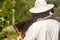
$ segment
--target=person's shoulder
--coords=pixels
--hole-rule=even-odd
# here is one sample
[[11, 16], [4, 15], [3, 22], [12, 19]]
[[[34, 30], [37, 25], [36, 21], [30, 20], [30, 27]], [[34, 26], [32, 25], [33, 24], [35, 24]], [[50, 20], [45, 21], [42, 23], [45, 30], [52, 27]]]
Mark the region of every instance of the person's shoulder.
[[53, 19], [49, 19], [45, 21], [50, 22], [58, 22], [59, 23], [57, 20]]
[[41, 25], [39, 26], [44, 25], [45, 25], [49, 23], [59, 23], [57, 20], [53, 19], [48, 19], [46, 20], [41, 20], [33, 23], [32, 26], [36, 26]]
[[46, 24], [50, 22], [50, 23], [54, 22], [59, 23], [57, 20], [53, 19], [48, 19], [46, 20], [41, 20], [34, 23], [35, 24]]
[[44, 20], [43, 23], [50, 24], [59, 24], [60, 22], [56, 21], [58, 20], [52, 19], [47, 19], [49, 20]]
[[47, 20], [37, 21], [40, 22], [59, 22], [57, 20], [53, 19], [45, 19]]

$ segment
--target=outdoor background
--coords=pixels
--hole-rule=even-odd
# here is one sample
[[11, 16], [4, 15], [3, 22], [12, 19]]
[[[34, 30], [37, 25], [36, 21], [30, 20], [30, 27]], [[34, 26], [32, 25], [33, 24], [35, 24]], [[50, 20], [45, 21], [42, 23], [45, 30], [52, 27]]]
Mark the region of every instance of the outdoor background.
[[[34, 4], [35, 0], [16, 0], [16, 6], [15, 10], [16, 8], [16, 13], [15, 14], [16, 18], [15, 21], [18, 22], [19, 20], [19, 22], [32, 18], [32, 16], [30, 12], [29, 14], [29, 9], [34, 6]], [[59, 17], [60, 15], [60, 0], [46, 0], [48, 4], [49, 3], [56, 5], [55, 6], [54, 10], [56, 18], [57, 17]]]
[[[21, 22], [32, 18], [32, 15], [29, 11], [30, 8], [34, 6], [34, 4], [35, 0], [15, 0], [16, 3], [14, 8], [15, 10], [15, 23]], [[12, 11], [13, 7], [12, 0], [0, 0], [0, 27], [2, 27], [2, 29], [6, 29], [5, 28], [10, 26], [11, 24], [12, 26], [12, 22], [13, 12]], [[55, 15], [56, 17], [60, 17], [60, 0], [46, 0], [48, 4], [49, 3], [50, 3], [55, 5], [54, 9]], [[17, 33], [16, 32], [11, 30], [12, 31], [8, 30], [2, 30], [0, 33], [0, 39], [7, 37], [16, 37], [17, 35]], [[5, 19], [5, 20], [1, 22], [2, 18], [1, 20], [1, 17]], [[8, 22], [7, 23], [7, 21], [8, 21]]]

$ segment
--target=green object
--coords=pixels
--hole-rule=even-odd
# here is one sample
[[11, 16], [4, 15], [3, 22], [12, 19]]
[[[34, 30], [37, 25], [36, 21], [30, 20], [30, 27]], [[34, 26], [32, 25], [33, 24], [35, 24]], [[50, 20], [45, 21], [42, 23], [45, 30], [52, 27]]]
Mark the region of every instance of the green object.
[[60, 4], [60, 0], [45, 0], [48, 2], [46, 3], [53, 4], [54, 4], [55, 7], [58, 7]]
[[1, 22], [2, 21], [5, 21], [5, 18], [4, 17], [0, 17]]
[[58, 6], [58, 7], [54, 9], [55, 15], [56, 17], [60, 17], [60, 6]]
[[1, 13], [3, 11], [1, 10], [0, 10]]
[[12, 30], [7, 30], [9, 31], [5, 31], [7, 37], [17, 37], [17, 33], [16, 32]]
[[35, 0], [15, 0], [16, 4], [15, 10], [16, 8], [15, 18], [15, 22], [19, 22], [24, 21], [28, 19], [31, 19], [32, 17], [32, 15], [29, 11], [29, 10], [33, 5]]
[[[13, 0], [0, 0], [0, 16], [4, 17], [2, 18], [1, 18], [3, 22], [5, 20], [3, 18], [6, 17], [7, 17], [6, 21], [9, 20], [10, 22], [9, 26], [10, 25], [12, 24], [12, 6], [13, 8], [12, 3]], [[7, 25], [6, 23], [5, 27]], [[3, 24], [3, 26], [4, 26], [4, 25]]]
[[6, 38], [7, 37], [5, 32], [3, 31], [1, 32], [0, 33], [0, 39]]
[[3, 28], [0, 26], [0, 32], [1, 32]]

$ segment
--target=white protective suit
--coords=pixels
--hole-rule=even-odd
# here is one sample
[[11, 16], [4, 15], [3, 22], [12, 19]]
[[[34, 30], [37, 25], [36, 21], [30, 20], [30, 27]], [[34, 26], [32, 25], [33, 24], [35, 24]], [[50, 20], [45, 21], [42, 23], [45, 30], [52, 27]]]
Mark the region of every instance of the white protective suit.
[[53, 19], [48, 19], [46, 20], [38, 21], [32, 24], [29, 28], [26, 33], [26, 35], [23, 40], [58, 40], [59, 31], [60, 25], [60, 23], [57, 21]]

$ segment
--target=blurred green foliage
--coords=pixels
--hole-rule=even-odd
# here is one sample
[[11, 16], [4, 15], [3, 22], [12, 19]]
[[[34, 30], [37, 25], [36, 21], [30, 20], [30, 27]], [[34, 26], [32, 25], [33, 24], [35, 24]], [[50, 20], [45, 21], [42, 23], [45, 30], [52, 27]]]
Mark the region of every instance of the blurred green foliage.
[[56, 9], [55, 7], [55, 16], [60, 17], [60, 7], [59, 5]]
[[4, 31], [0, 32], [0, 39], [3, 39], [8, 37], [15, 38], [17, 37], [17, 33], [14, 31], [10, 30], [8, 31]]
[[0, 39], [6, 38], [7, 36], [5, 32], [3, 31], [1, 32], [0, 33]]
[[5, 31], [7, 37], [14, 37], [12, 38], [17, 37], [17, 33], [15, 31], [11, 30], [7, 31]]
[[47, 0], [47, 3], [50, 3], [55, 5], [55, 7], [58, 7], [60, 4], [60, 0]]
[[[9, 25], [13, 24], [12, 23], [12, 0], [0, 0], [0, 28], [1, 26], [0, 31], [1, 31], [0, 34], [0, 39], [6, 38], [7, 36], [7, 34], [3, 31], [3, 27], [7, 27], [8, 25], [8, 20], [10, 22]], [[1, 19], [1, 17], [2, 17], [2, 18]], [[5, 19], [4, 20], [4, 18], [5, 18]], [[2, 20], [3, 20], [3, 21], [2, 22]], [[1, 30], [1, 28], [2, 28], [2, 29]]]
[[3, 10], [1, 11], [0, 12], [0, 16], [4, 17], [8, 17], [7, 18], [6, 20], [10, 21], [10, 26], [12, 23], [12, 0], [0, 0], [0, 10]]
[[10, 22], [11, 21], [7, 21], [6, 18], [2, 17], [0, 17], [0, 27], [5, 28], [7, 26], [9, 26]]
[[34, 0], [15, 0], [16, 2], [16, 8], [15, 6], [16, 11], [15, 15], [16, 17], [15, 18], [16, 22], [19, 22], [32, 18], [32, 15], [29, 13], [29, 9], [33, 6], [34, 2]]
[[[29, 13], [29, 9], [34, 6], [34, 2], [35, 2], [35, 0], [15, 0], [16, 1], [16, 7], [15, 7], [16, 13], [15, 13], [15, 20], [16, 22], [20, 22], [32, 18], [32, 16], [31, 13]], [[59, 5], [60, 6], [60, 0], [46, 0], [47, 1], [47, 3], [54, 4], [55, 5], [55, 9], [54, 10], [55, 11], [55, 14], [56, 16], [60, 16], [59, 12], [60, 13], [60, 10], [59, 9], [60, 9]], [[59, 8], [58, 7], [59, 7]], [[59, 10], [59, 11], [58, 11]]]
[[0, 26], [0, 32], [1, 32], [3, 28]]

